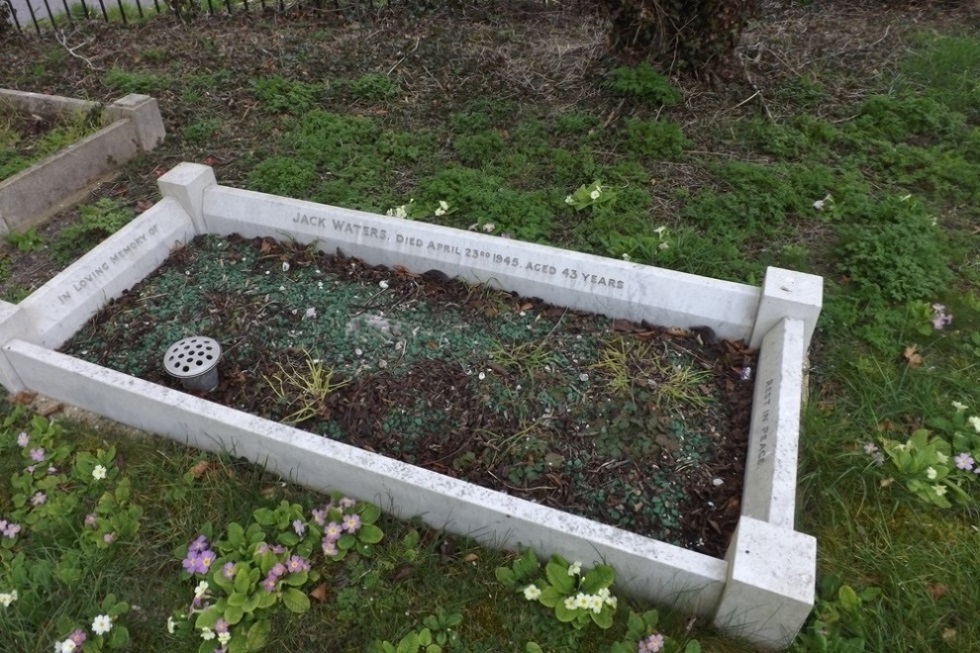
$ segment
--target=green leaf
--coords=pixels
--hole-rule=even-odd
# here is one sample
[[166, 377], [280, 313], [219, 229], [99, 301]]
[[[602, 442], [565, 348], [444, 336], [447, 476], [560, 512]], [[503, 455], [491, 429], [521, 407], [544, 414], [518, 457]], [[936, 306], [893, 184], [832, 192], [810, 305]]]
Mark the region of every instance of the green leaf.
[[277, 539], [279, 543], [288, 547], [293, 547], [300, 542], [300, 538], [293, 532], [286, 532], [280, 533]]
[[111, 633], [109, 635], [109, 640], [105, 644], [110, 648], [122, 648], [129, 643], [129, 631], [121, 624], [113, 624]]
[[602, 629], [609, 629], [613, 624], [614, 611], [610, 606], [604, 605], [598, 614], [590, 610], [589, 613], [592, 620], [596, 625]]
[[571, 610], [565, 607], [564, 602], [563, 601], [556, 604], [554, 607], [556, 618], [563, 623], [569, 623], [575, 620], [579, 613], [577, 610]]
[[838, 598], [843, 608], [850, 612], [856, 612], [860, 607], [860, 600], [854, 589], [848, 585], [842, 585], [838, 592]]
[[503, 585], [508, 588], [513, 589], [515, 588], [517, 583], [515, 574], [511, 569], [504, 567], [498, 567], [495, 571], [496, 579]]
[[562, 595], [567, 595], [574, 591], [575, 587], [575, 581], [573, 577], [569, 575], [567, 567], [561, 565], [555, 562], [549, 562], [545, 568], [545, 575], [551, 585]]
[[514, 572], [519, 582], [526, 578], [530, 577], [538, 572], [540, 565], [536, 555], [533, 549], [527, 549], [524, 553], [513, 565]]
[[630, 611], [627, 623], [627, 630], [626, 637], [629, 639], [638, 640], [646, 634], [646, 624], [642, 616], [632, 611]]
[[268, 508], [258, 508], [253, 513], [253, 517], [258, 524], [265, 527], [269, 527], [274, 525], [276, 520], [274, 512]]
[[258, 651], [264, 647], [267, 643], [271, 632], [271, 623], [267, 620], [261, 620], [255, 622], [248, 631], [246, 643], [247, 651], [251, 652]]
[[700, 644], [697, 640], [692, 640], [687, 643], [684, 650], [684, 653], [701, 653], [702, 650]]
[[581, 586], [581, 591], [588, 594], [595, 594], [599, 589], [611, 587], [615, 579], [615, 573], [611, 566], [605, 565], [598, 565], [586, 574]]
[[868, 587], [861, 591], [859, 594], [860, 599], [865, 602], [874, 600], [881, 596], [882, 592], [881, 588], [875, 587]]
[[419, 639], [416, 633], [412, 632], [401, 639], [398, 644], [396, 649], [396, 653], [417, 653], [419, 646]]
[[229, 604], [224, 611], [224, 618], [229, 625], [235, 625], [239, 623], [244, 616], [244, 610], [242, 606], [235, 606]]
[[548, 586], [542, 592], [538, 600], [544, 606], [551, 608], [555, 607], [558, 603], [564, 600], [564, 598], [554, 587]]
[[228, 525], [227, 531], [229, 544], [234, 548], [238, 549], [244, 546], [246, 542], [244, 529], [241, 525], [235, 522], [233, 522]]
[[[235, 592], [243, 594], [248, 594], [252, 584], [249, 570], [244, 565], [240, 564], [235, 567], [234, 586]], [[217, 574], [221, 574], [220, 570]]]
[[525, 653], [543, 653], [541, 646], [534, 642], [528, 642], [525, 647]]
[[381, 541], [384, 536], [382, 529], [372, 524], [362, 524], [361, 528], [357, 531], [357, 537], [362, 543], [369, 544], [375, 544]]
[[288, 588], [282, 594], [283, 603], [287, 609], [296, 614], [302, 614], [308, 611], [310, 607], [310, 601], [305, 593], [294, 588]]
[[366, 524], [373, 524], [381, 517], [381, 509], [377, 506], [373, 504], [365, 504], [363, 508], [360, 512], [362, 526]]
[[419, 646], [427, 646], [432, 643], [432, 637], [431, 632], [429, 628], [423, 628], [419, 633]]

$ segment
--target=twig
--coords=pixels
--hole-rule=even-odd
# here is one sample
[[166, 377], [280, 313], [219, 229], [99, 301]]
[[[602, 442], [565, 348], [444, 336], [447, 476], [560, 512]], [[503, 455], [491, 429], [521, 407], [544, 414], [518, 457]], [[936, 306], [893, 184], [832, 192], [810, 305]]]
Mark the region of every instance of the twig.
[[55, 34], [57, 40], [68, 52], [72, 56], [81, 60], [87, 64], [91, 70], [100, 70], [95, 67], [90, 59], [81, 55], [76, 53], [75, 50], [93, 43], [95, 37], [77, 45], [78, 46], [70, 47], [67, 43], [67, 35], [63, 34], [63, 30], [58, 30]]

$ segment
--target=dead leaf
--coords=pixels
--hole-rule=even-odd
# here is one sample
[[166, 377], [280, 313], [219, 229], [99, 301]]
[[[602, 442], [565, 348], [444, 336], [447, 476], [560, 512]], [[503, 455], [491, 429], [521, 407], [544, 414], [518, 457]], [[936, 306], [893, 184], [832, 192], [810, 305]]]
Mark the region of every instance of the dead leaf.
[[195, 480], [198, 480], [217, 467], [213, 461], [201, 461], [192, 466], [189, 470], [193, 476]]
[[137, 202], [137, 208], [140, 213], [144, 212], [151, 208], [154, 205], [152, 201], [146, 200], [141, 200]]
[[315, 588], [309, 593], [309, 597], [314, 600], [318, 602], [323, 602], [327, 599], [327, 594], [328, 582], [322, 582]]
[[392, 578], [392, 582], [397, 582], [402, 580], [406, 578], [412, 574], [414, 570], [412, 566], [407, 566], [400, 569]]
[[892, 478], [887, 478], [880, 481], [880, 487], [885, 488], [889, 487], [890, 485], [894, 483], [894, 479]]
[[917, 345], [911, 345], [904, 349], [903, 357], [907, 360], [910, 367], [919, 367], [923, 362], [922, 356], [917, 353]]
[[37, 393], [29, 391], [24, 391], [16, 394], [13, 399], [13, 403], [23, 405], [28, 405], [32, 403], [37, 397]]
[[956, 629], [952, 628], [945, 628], [942, 633], [943, 640], [947, 642], [951, 642], [955, 639], [957, 634]]
[[928, 587], [928, 591], [934, 600], [937, 600], [941, 598], [948, 592], [948, 587], [941, 583], [934, 583]]
[[464, 561], [467, 562], [474, 562], [478, 559], [478, 555], [475, 553], [469, 553], [464, 557]]

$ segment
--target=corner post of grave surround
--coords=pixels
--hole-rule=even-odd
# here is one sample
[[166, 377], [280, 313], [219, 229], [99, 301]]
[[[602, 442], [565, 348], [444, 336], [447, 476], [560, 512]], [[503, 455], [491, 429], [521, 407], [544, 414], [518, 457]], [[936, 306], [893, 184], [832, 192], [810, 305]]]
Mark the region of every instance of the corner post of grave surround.
[[784, 651], [793, 642], [813, 608], [815, 596], [816, 558], [816, 539], [812, 536], [742, 515], [725, 556], [728, 566], [726, 582], [713, 619], [713, 625], [728, 635], [746, 638], [763, 651]]
[[6, 353], [6, 346], [11, 340], [19, 339], [34, 342], [39, 340], [36, 330], [27, 313], [22, 307], [0, 300], [0, 383], [11, 395], [26, 390], [26, 386], [22, 381]]
[[749, 344], [754, 348], [758, 348], [766, 334], [783, 318], [794, 318], [802, 320], [805, 325], [804, 352], [808, 349], [822, 307], [823, 287], [823, 277], [774, 267], [768, 267], [766, 273], [761, 296]]
[[143, 151], [148, 152], [152, 150], [164, 140], [166, 133], [157, 101], [149, 96], [138, 94], [130, 94], [116, 101], [106, 108], [107, 115], [114, 120], [127, 119], [132, 122], [135, 132], [137, 141]]
[[215, 174], [211, 167], [199, 164], [184, 162], [179, 164], [167, 172], [158, 179], [158, 186], [162, 195], [176, 199], [191, 218], [196, 232], [199, 235], [210, 233], [204, 217], [203, 205], [204, 201], [204, 194], [207, 188], [217, 185]]

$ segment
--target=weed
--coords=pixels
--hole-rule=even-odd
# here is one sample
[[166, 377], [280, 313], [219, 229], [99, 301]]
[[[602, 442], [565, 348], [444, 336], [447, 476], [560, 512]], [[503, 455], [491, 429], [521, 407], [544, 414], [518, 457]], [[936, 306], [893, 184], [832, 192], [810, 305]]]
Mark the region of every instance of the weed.
[[534, 378], [537, 372], [556, 362], [557, 355], [552, 351], [547, 341], [524, 343], [510, 347], [499, 344], [490, 353], [491, 360], [497, 365], [506, 368], [518, 369], [522, 375], [530, 379]]
[[182, 131], [182, 135], [185, 140], [191, 143], [202, 146], [208, 144], [220, 133], [221, 125], [221, 120], [217, 118], [201, 118], [187, 125]]
[[865, 653], [865, 611], [868, 604], [878, 599], [881, 595], [881, 590], [874, 587], [865, 588], [859, 592], [834, 576], [822, 576], [819, 583], [817, 604], [813, 615], [799, 638], [795, 641], [791, 651], [795, 653], [801, 653], [813, 651], [823, 651], [827, 653]]
[[674, 123], [658, 120], [649, 120], [637, 118], [628, 118], [625, 123], [626, 132], [623, 136], [623, 143], [626, 151], [635, 155], [660, 159], [673, 159], [679, 156], [687, 145], [688, 141], [680, 127]]
[[346, 82], [350, 92], [355, 98], [370, 102], [380, 102], [397, 95], [400, 91], [399, 85], [388, 76], [378, 73], [368, 73], [360, 77]]
[[837, 250], [839, 258], [838, 269], [868, 297], [879, 297], [885, 300], [903, 303], [911, 300], [926, 298], [942, 290], [951, 278], [943, 231], [937, 228], [923, 205], [913, 198], [892, 196], [881, 201], [864, 203], [848, 214], [850, 224], [839, 226], [841, 244]]
[[325, 417], [327, 410], [326, 401], [330, 394], [349, 384], [351, 380], [335, 380], [335, 371], [325, 366], [321, 361], [314, 359], [307, 353], [305, 362], [306, 370], [301, 370], [291, 364], [288, 369], [279, 362], [280, 372], [264, 379], [287, 411], [292, 410], [281, 420], [287, 424], [295, 425], [318, 416]]
[[323, 90], [321, 85], [311, 84], [297, 80], [288, 79], [277, 75], [252, 80], [251, 84], [255, 94], [264, 109], [272, 113], [303, 115], [314, 108]]
[[635, 67], [619, 67], [611, 71], [607, 84], [608, 88], [616, 94], [645, 103], [666, 106], [673, 106], [681, 102], [683, 98], [681, 91], [672, 85], [667, 77], [659, 73], [649, 64], [645, 62]]
[[93, 205], [84, 205], [79, 207], [79, 221], [64, 228], [58, 233], [52, 244], [55, 259], [64, 264], [93, 247], [128, 223], [134, 216], [134, 212], [117, 201], [109, 198], [102, 198]]
[[167, 76], [155, 73], [126, 70], [114, 65], [106, 74], [105, 81], [107, 86], [120, 93], [126, 94], [131, 93], [137, 93], [149, 95], [159, 95], [171, 86], [172, 80]]
[[39, 250], [44, 246], [44, 240], [42, 236], [38, 234], [36, 226], [31, 228], [23, 232], [13, 232], [9, 233], [5, 236], [5, 240], [10, 244], [22, 252], [31, 252]]
[[293, 157], [272, 157], [261, 162], [249, 173], [249, 181], [250, 187], [258, 191], [301, 199], [308, 199], [319, 177], [315, 164], [305, 159]]
[[976, 37], [965, 35], [938, 35], [924, 32], [917, 40], [918, 51], [902, 60], [899, 71], [904, 75], [908, 85], [918, 89], [955, 111], [961, 112], [972, 122], [980, 121], [980, 41]]

